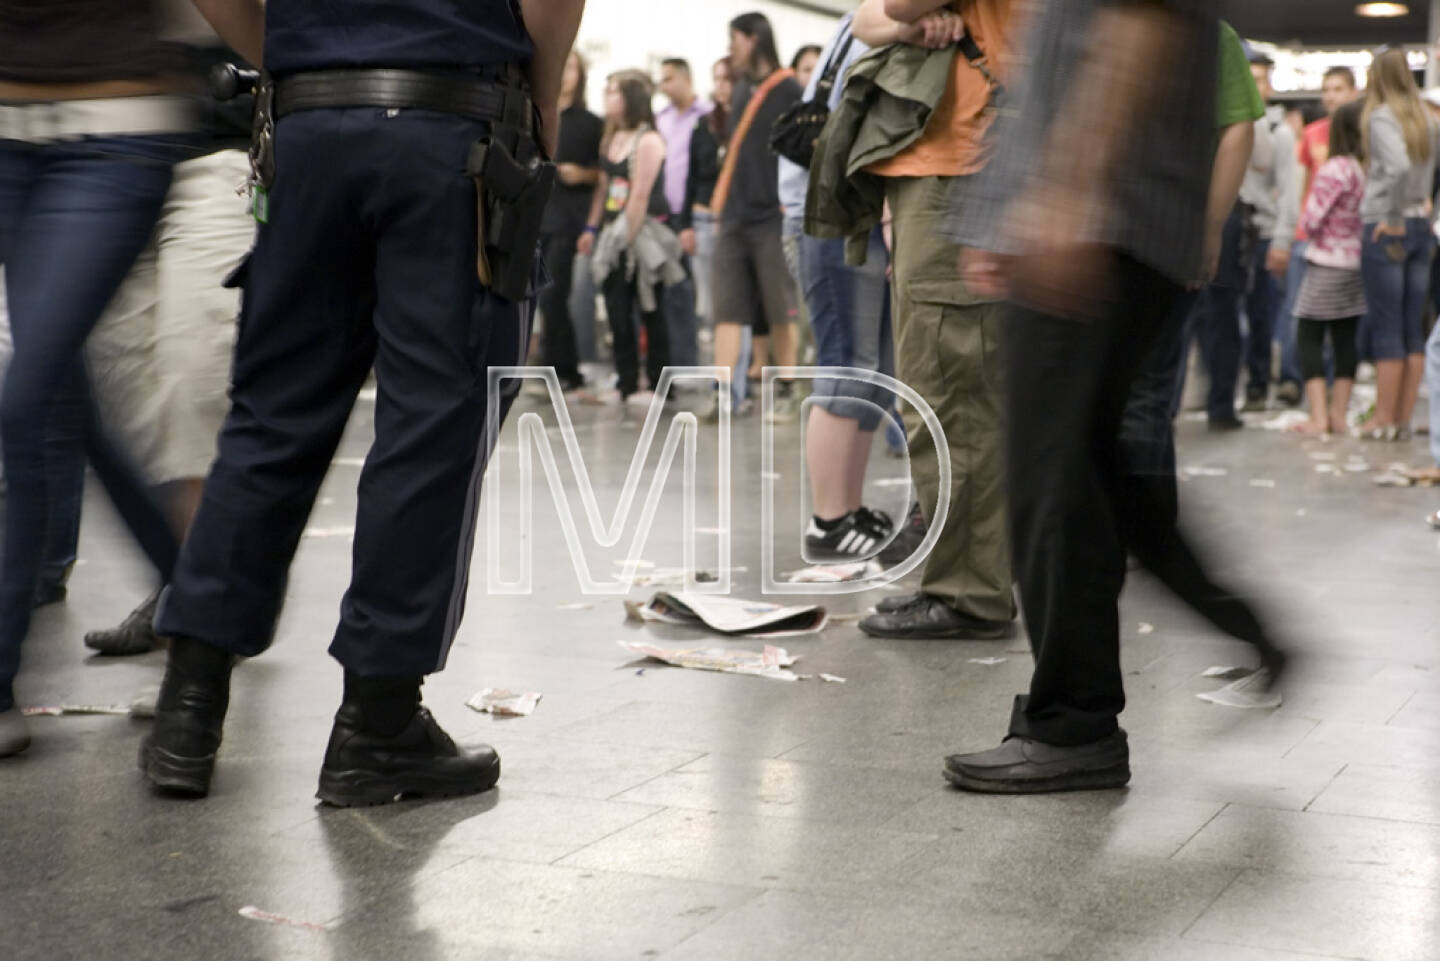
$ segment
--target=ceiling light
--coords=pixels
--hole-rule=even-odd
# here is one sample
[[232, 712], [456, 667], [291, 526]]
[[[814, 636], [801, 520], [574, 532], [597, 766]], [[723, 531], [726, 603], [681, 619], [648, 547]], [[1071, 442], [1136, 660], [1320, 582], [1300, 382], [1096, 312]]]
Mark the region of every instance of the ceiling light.
[[1363, 17], [1378, 18], [1386, 18], [1406, 16], [1410, 11], [1406, 4], [1393, 2], [1366, 2], [1358, 5], [1355, 9], [1356, 14]]

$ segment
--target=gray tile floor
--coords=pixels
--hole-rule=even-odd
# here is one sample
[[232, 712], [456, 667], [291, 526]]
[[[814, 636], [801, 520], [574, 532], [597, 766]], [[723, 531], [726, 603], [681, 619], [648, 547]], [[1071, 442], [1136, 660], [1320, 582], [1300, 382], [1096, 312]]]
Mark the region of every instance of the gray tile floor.
[[[494, 742], [505, 760], [501, 788], [481, 798], [353, 811], [319, 809], [311, 795], [340, 680], [325, 651], [347, 568], [356, 468], [370, 426], [363, 403], [311, 525], [293, 573], [288, 605], [274, 650], [239, 669], [221, 764], [210, 799], [187, 803], [151, 797], [133, 767], [143, 723], [115, 717], [36, 718], [33, 751], [0, 765], [0, 957], [19, 961], [67, 959], [816, 959], [953, 958], [1088, 961], [1272, 961], [1440, 959], [1440, 539], [1420, 523], [1440, 493], [1376, 488], [1366, 472], [1316, 473], [1317, 464], [1424, 462], [1424, 448], [1311, 442], [1258, 430], [1219, 438], [1182, 424], [1182, 464], [1227, 470], [1193, 477], [1182, 486], [1186, 513], [1230, 580], [1255, 592], [1305, 660], [1281, 710], [1245, 713], [1199, 702], [1204, 668], [1247, 658], [1175, 605], [1143, 573], [1133, 576], [1122, 604], [1134, 780], [1128, 791], [1040, 798], [979, 798], [950, 791], [939, 774], [943, 753], [991, 746], [1031, 666], [1023, 637], [991, 643], [874, 642], [848, 622], [785, 643], [806, 670], [844, 675], [848, 684], [786, 683], [636, 664], [616, 640], [696, 636], [624, 624], [619, 596], [581, 597], [555, 509], [536, 468], [533, 532], [524, 533], [516, 476], [517, 418], [508, 425], [498, 463], [504, 576], [516, 577], [522, 536], [534, 549], [534, 594], [488, 596], [485, 542], [478, 544], [468, 613], [447, 670], [426, 685], [428, 704], [461, 740]], [[158, 679], [161, 655], [121, 662], [88, 659], [78, 637], [123, 615], [147, 587], [104, 499], [92, 497], [70, 601], [37, 617], [21, 691], [28, 704], [124, 703]], [[735, 424], [732, 484], [736, 593], [755, 595], [760, 581], [760, 426], [755, 419]], [[619, 495], [640, 425], [620, 423], [612, 409], [574, 412], [606, 526]], [[802, 508], [798, 427], [776, 430], [777, 569], [793, 569]], [[679, 476], [667, 486], [644, 557], [661, 566], [681, 564]], [[468, 711], [464, 699], [486, 685], [544, 692], [532, 717], [500, 721]], [[699, 431], [697, 527], [717, 524], [714, 429]], [[596, 576], [608, 576], [634, 530], [633, 520], [614, 549], [586, 549]], [[900, 514], [905, 487], [876, 484], [875, 503]], [[827, 599], [836, 612], [865, 610], [878, 594]], [[874, 480], [904, 476], [904, 465], [877, 452]], [[716, 567], [716, 537], [700, 536], [697, 564]], [[573, 482], [567, 484], [582, 538], [590, 532]], [[241, 916], [247, 906], [277, 916], [279, 924]]]

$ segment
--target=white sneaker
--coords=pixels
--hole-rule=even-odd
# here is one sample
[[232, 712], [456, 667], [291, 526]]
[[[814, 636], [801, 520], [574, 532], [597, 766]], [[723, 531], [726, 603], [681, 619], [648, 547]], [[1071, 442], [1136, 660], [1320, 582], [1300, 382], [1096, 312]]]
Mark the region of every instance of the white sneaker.
[[627, 405], [637, 407], [648, 408], [654, 399], [655, 395], [653, 391], [649, 390], [640, 390], [628, 396], [625, 400]]
[[12, 756], [21, 753], [30, 746], [31, 736], [28, 722], [18, 705], [0, 713], [0, 757]]

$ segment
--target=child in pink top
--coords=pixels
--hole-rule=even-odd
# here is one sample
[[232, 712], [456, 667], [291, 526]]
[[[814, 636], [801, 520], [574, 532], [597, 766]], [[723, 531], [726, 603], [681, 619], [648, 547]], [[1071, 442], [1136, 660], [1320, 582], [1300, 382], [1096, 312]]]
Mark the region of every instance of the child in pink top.
[[[1297, 350], [1311, 419], [1295, 429], [1308, 435], [1343, 432], [1358, 359], [1356, 338], [1359, 321], [1365, 312], [1365, 298], [1360, 270], [1363, 228], [1360, 209], [1366, 179], [1360, 161], [1362, 103], [1345, 104], [1332, 116], [1329, 159], [1317, 170], [1300, 223], [1311, 239], [1306, 252], [1307, 270], [1295, 304]], [[1327, 333], [1334, 353], [1334, 391], [1327, 408], [1324, 354]]]

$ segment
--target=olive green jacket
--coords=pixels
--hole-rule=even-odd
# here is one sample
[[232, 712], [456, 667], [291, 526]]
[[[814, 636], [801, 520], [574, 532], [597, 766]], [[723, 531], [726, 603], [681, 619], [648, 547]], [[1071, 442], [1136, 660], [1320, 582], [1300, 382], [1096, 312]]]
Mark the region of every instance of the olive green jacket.
[[954, 46], [934, 51], [906, 44], [894, 44], [873, 50], [854, 63], [845, 76], [841, 99], [816, 143], [806, 201], [804, 232], [819, 238], [846, 238], [846, 261], [853, 265], [864, 264], [868, 233], [882, 220], [885, 192], [884, 178], [867, 172], [865, 168], [896, 155], [919, 138], [946, 89], [956, 51]]

